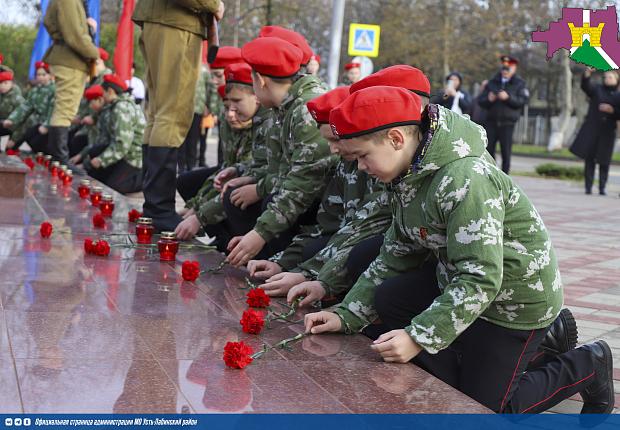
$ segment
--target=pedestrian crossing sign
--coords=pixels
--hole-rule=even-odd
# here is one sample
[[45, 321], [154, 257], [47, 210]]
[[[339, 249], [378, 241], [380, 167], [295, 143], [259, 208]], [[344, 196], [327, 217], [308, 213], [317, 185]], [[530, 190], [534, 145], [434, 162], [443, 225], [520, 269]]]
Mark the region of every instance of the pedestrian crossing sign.
[[349, 37], [348, 54], [351, 56], [356, 56], [377, 57], [379, 53], [380, 25], [360, 24], [354, 23], [350, 25], [349, 32]]

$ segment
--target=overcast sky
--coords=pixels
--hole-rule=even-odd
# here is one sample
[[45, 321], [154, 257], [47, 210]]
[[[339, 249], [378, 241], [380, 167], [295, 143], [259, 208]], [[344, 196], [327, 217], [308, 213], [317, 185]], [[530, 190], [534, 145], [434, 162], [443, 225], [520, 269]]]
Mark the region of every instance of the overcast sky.
[[26, 14], [24, 10], [19, 6], [19, 2], [16, 0], [0, 0], [1, 7], [0, 8], [0, 23], [21, 24], [35, 24], [36, 17]]

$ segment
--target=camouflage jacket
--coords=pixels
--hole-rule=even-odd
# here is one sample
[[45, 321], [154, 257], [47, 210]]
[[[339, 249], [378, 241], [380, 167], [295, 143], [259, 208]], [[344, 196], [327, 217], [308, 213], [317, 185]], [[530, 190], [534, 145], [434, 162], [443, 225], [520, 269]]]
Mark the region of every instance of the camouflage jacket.
[[17, 85], [13, 85], [13, 87], [8, 92], [4, 94], [0, 94], [0, 121], [3, 121], [9, 118], [10, 114], [21, 105], [25, 102], [20, 89]]
[[205, 93], [206, 100], [205, 102], [210, 114], [217, 118], [223, 110], [223, 104], [222, 100], [219, 95], [217, 90], [217, 86], [211, 81], [211, 76], [210, 73], [205, 77], [206, 81], [206, 95]]
[[438, 105], [430, 105], [425, 123], [431, 123], [422, 143], [422, 155], [415, 160], [410, 171], [391, 183], [393, 222], [387, 233], [379, 256], [360, 278], [335, 311], [340, 316], [345, 332], [358, 331], [378, 318], [374, 305], [375, 288], [385, 280], [416, 269], [432, 254], [438, 259], [437, 278], [441, 293], [425, 311], [414, 317], [405, 329], [415, 342], [432, 355], [447, 347], [471, 324], [479, 317], [491, 323], [511, 329], [532, 330], [549, 326], [559, 313], [563, 300], [563, 290], [556, 257], [547, 231], [539, 214], [522, 190], [514, 184], [511, 178], [499, 170], [486, 150], [486, 134], [483, 128], [464, 117]]
[[106, 140], [107, 132], [109, 126], [111, 107], [111, 105], [105, 104], [99, 112], [94, 112], [93, 115], [95, 122], [93, 126], [89, 128], [88, 135], [88, 144], [80, 153], [83, 160], [94, 145], [108, 145], [110, 140]]
[[383, 235], [391, 225], [392, 215], [389, 202], [390, 196], [386, 186], [364, 172], [357, 170], [357, 161], [349, 162], [340, 162], [335, 178], [340, 183], [339, 192], [339, 197], [333, 196], [333, 200], [338, 198], [344, 214], [344, 220], [338, 231], [333, 234], [325, 247], [312, 258], [300, 264], [294, 271], [300, 271], [309, 279], [319, 280], [325, 289], [328, 296], [338, 296], [347, 292], [352, 286], [346, 270], [346, 262], [353, 247], [363, 241], [377, 235]]
[[[82, 119], [87, 116], [91, 116], [94, 120], [97, 115], [97, 113], [90, 108], [89, 102], [86, 98], [82, 97], [80, 103], [76, 116]], [[87, 135], [91, 136], [94, 129], [96, 129], [96, 124], [91, 125], [71, 125], [71, 130], [77, 130], [76, 135]], [[113, 73], [109, 68], [105, 68], [104, 70], [91, 80], [88, 83], [85, 87], [85, 90], [95, 85], [100, 85], [103, 83], [103, 79], [104, 75]]]
[[257, 221], [254, 229], [264, 240], [268, 241], [294, 225], [300, 215], [307, 211], [314, 202], [322, 196], [327, 181], [327, 177], [336, 162], [335, 157], [331, 156], [327, 142], [321, 137], [316, 123], [307, 110], [306, 102], [323, 93], [320, 83], [315, 77], [307, 75], [298, 79], [291, 87], [287, 96], [279, 107], [274, 109], [275, 125], [267, 140], [267, 150], [268, 158], [267, 175], [275, 175], [273, 198]]
[[243, 129], [233, 129], [226, 121], [220, 122], [220, 138], [222, 142], [223, 152], [222, 168], [207, 178], [199, 190], [196, 196], [187, 202], [186, 206], [193, 209], [202, 225], [217, 224], [225, 219], [225, 214], [219, 191], [216, 190], [213, 185], [215, 177], [223, 169], [229, 167], [234, 167], [238, 163], [247, 161], [251, 156], [251, 149], [254, 131], [253, 125]]
[[136, 105], [132, 97], [128, 94], [123, 94], [110, 105], [109, 118], [98, 124], [98, 136], [97, 141], [108, 144], [107, 148], [97, 157], [101, 160], [103, 169], [122, 160], [137, 168], [142, 168], [142, 147], [143, 135], [146, 124], [143, 112], [140, 107]]
[[24, 102], [11, 113], [8, 119], [14, 123], [13, 127], [16, 129], [25, 124], [27, 128], [37, 125], [49, 126], [49, 122], [53, 109], [55, 97], [55, 83], [50, 83], [47, 85], [38, 85], [33, 87], [27, 94]]

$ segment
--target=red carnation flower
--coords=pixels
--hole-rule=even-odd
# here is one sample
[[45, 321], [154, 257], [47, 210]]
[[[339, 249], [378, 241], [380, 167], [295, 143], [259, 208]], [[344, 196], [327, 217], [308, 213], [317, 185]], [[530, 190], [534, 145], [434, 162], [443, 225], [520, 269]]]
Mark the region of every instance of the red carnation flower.
[[95, 254], [99, 256], [108, 256], [110, 252], [110, 246], [108, 242], [104, 240], [100, 240], [95, 244], [94, 249]]
[[253, 351], [251, 347], [243, 342], [227, 342], [224, 348], [223, 360], [228, 367], [239, 369], [243, 369], [245, 367], [253, 361], [251, 355]]
[[142, 217], [142, 213], [135, 209], [133, 209], [128, 212], [128, 221], [132, 223], [136, 222], [138, 219], [138, 218]]
[[250, 290], [247, 294], [247, 298], [246, 302], [250, 307], [257, 308], [267, 308], [270, 304], [270, 297], [265, 293], [263, 289], [259, 288], [255, 288]]
[[20, 153], [20, 151], [16, 149], [7, 149], [6, 152], [7, 155], [19, 155]]
[[94, 254], [95, 247], [92, 239], [88, 238], [87, 237], [84, 241], [84, 250], [86, 254]]
[[34, 161], [29, 156], [22, 161], [32, 170], [33, 170], [35, 165]]
[[52, 224], [48, 222], [43, 222], [40, 227], [40, 233], [41, 237], [45, 238], [49, 238], [52, 234], [53, 228]]
[[105, 228], [106, 223], [105, 220], [105, 219], [101, 213], [98, 213], [93, 216], [92, 221], [95, 228]]
[[199, 277], [200, 271], [200, 264], [196, 261], [184, 261], [182, 265], [182, 276], [185, 281], [195, 281]]
[[243, 314], [240, 323], [242, 326], [243, 332], [251, 334], [259, 334], [262, 330], [265, 323], [264, 318], [262, 313], [253, 309], [247, 309]]

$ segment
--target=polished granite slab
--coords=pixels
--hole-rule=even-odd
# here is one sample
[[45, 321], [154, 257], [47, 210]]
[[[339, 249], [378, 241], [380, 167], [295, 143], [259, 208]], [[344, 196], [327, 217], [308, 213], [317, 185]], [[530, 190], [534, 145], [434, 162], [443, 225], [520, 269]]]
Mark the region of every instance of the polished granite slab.
[[[277, 321], [258, 336], [242, 333], [239, 319], [245, 308], [245, 271], [229, 267], [216, 274], [204, 274], [195, 282], [182, 281], [181, 262], [189, 259], [199, 261], [203, 269], [217, 267], [223, 256], [213, 251], [180, 251], [174, 263], [161, 263], [154, 254], [145, 250], [113, 247], [109, 257], [84, 256], [83, 241], [85, 237], [98, 238], [104, 233], [128, 233], [135, 227], [126, 220], [131, 206], [121, 195], [112, 192], [117, 207], [105, 230], [93, 229], [91, 218], [98, 211], [77, 195], [78, 179], [70, 187], [57, 184], [39, 167], [27, 175], [25, 199], [0, 199], [0, 409], [4, 412], [47, 413], [177, 413], [246, 412], [273, 413], [489, 413], [484, 407], [415, 366], [383, 363], [369, 348], [370, 340], [363, 336], [328, 335], [303, 338], [288, 350], [271, 351], [241, 371], [226, 368], [221, 356], [226, 341], [244, 340], [257, 351], [264, 344], [271, 345], [302, 332], [302, 324]], [[38, 230], [42, 221], [52, 221], [55, 231], [50, 239], [41, 239]], [[299, 311], [291, 320], [299, 322], [305, 311]], [[112, 243], [126, 240], [121, 236], [112, 236]]]

